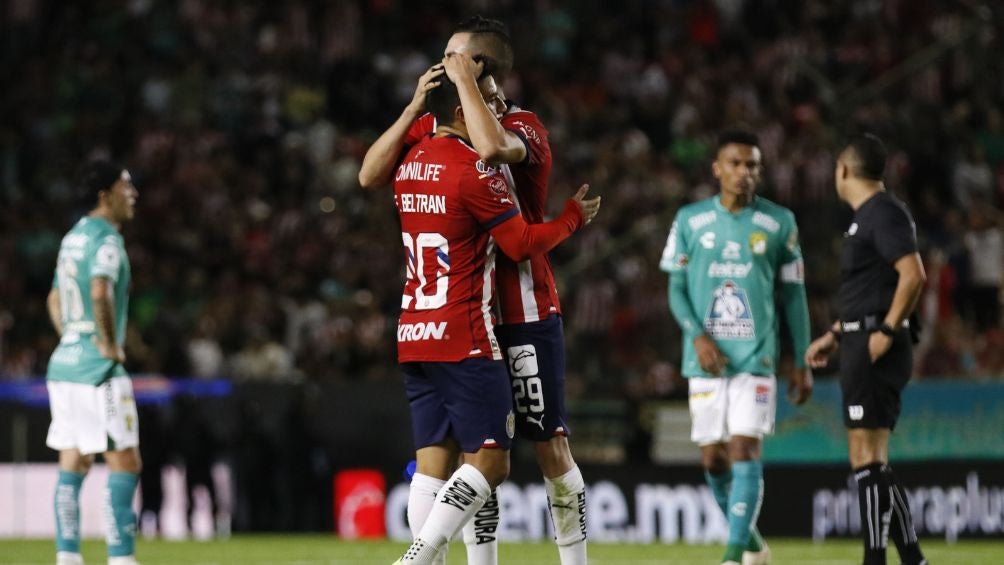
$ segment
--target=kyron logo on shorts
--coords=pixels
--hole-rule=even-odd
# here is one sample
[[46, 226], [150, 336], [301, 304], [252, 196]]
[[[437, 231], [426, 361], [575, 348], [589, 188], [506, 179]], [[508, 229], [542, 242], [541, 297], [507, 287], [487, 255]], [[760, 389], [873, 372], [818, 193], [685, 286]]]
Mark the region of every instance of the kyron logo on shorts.
[[850, 420], [861, 420], [864, 415], [864, 411], [863, 406], [859, 405], [853, 405], [848, 407], [848, 412]]
[[523, 377], [534, 376], [538, 374], [538, 366], [535, 347], [531, 344], [509, 347], [507, 351], [512, 376], [519, 377]]

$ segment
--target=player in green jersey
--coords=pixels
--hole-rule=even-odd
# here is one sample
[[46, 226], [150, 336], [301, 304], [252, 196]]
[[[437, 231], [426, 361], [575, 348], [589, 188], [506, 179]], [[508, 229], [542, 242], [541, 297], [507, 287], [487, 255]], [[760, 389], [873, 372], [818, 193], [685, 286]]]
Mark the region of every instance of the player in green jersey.
[[762, 437], [773, 432], [776, 403], [776, 375], [779, 352], [778, 319], [774, 297], [775, 285], [780, 282], [784, 310], [794, 346], [795, 368], [788, 385], [790, 400], [798, 405], [809, 399], [813, 380], [803, 360], [810, 333], [801, 254], [794, 215], [788, 210], [755, 194], [762, 172], [761, 154], [756, 136], [739, 130], [722, 133], [712, 170], [720, 185], [719, 195], [680, 208], [674, 220], [659, 267], [670, 274], [669, 305], [684, 335], [682, 374], [689, 378], [692, 440], [700, 446], [706, 479], [729, 522], [729, 542], [722, 563], [767, 564], [771, 555], [755, 527], [763, 495], [761, 452]]
[[104, 509], [109, 565], [135, 565], [134, 544], [136, 517], [131, 506], [141, 466], [138, 444], [138, 419], [130, 380], [122, 365], [125, 359], [123, 347], [127, 316], [130, 267], [120, 230], [121, 224], [133, 218], [137, 192], [126, 169], [103, 160], [86, 164], [78, 184], [92, 210], [65, 235], [61, 243], [53, 285], [48, 297], [48, 312], [61, 341], [50, 358], [47, 381], [52, 419], [46, 444], [59, 452], [59, 474], [55, 499], [57, 565], [81, 565], [79, 523], [79, 489], [97, 454], [102, 452], [109, 469]]

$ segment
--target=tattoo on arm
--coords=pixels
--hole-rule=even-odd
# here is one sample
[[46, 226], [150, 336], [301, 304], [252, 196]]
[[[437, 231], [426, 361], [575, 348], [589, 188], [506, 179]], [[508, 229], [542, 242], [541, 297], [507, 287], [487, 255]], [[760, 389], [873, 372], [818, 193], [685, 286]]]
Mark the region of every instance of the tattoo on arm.
[[92, 298], [95, 322], [99, 339], [113, 345], [116, 341], [114, 309], [114, 297], [112, 293], [111, 281], [103, 277], [94, 277], [92, 281]]

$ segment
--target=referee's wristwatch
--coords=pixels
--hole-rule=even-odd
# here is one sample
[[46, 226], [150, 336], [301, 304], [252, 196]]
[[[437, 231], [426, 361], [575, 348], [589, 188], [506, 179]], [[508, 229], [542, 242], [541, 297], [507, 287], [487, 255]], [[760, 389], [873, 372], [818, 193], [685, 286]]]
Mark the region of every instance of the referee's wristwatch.
[[887, 323], [883, 322], [878, 328], [877, 330], [882, 333], [890, 337], [895, 337], [896, 331]]

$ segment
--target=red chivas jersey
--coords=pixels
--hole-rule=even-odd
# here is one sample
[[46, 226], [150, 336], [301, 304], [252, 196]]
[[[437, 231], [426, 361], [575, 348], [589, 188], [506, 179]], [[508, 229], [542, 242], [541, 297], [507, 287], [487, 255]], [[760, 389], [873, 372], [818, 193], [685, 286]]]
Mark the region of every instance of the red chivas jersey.
[[486, 167], [473, 149], [458, 137], [426, 137], [412, 146], [396, 170], [393, 184], [396, 204], [401, 221], [406, 263], [406, 280], [402, 297], [402, 311], [397, 329], [399, 362], [426, 361], [456, 361], [476, 357], [502, 358], [494, 333], [494, 303], [495, 243], [488, 230], [519, 214], [504, 176], [496, 169]]
[[[527, 160], [510, 167], [504, 164], [499, 168], [514, 191], [523, 217], [528, 224], [544, 222], [552, 160], [547, 131], [535, 113], [511, 105], [501, 121], [504, 128], [518, 135], [527, 146]], [[497, 261], [496, 282], [502, 323], [511, 324], [539, 321], [552, 314], [561, 314], [560, 305], [551, 264], [546, 254], [538, 255], [517, 264], [501, 253]], [[405, 138], [405, 144], [411, 145], [435, 130], [435, 118], [430, 114], [425, 114], [413, 123]]]

